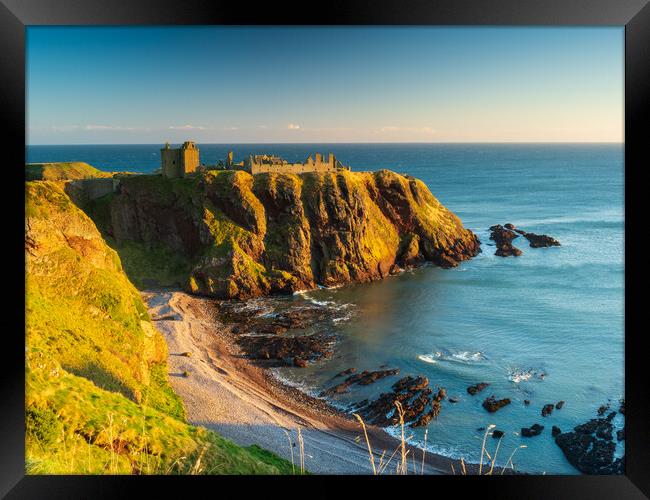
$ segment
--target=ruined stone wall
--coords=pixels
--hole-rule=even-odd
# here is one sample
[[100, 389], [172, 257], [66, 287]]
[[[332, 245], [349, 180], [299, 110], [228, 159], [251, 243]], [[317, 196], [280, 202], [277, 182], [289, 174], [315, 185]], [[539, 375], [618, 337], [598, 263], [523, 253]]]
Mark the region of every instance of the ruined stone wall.
[[336, 168], [332, 165], [326, 163], [316, 164], [294, 163], [296, 164], [283, 164], [279, 165], [263, 164], [261, 165], [253, 164], [251, 168], [251, 173], [254, 175], [260, 173], [272, 173], [293, 174], [297, 174], [311, 172], [335, 172]]
[[182, 158], [180, 149], [161, 149], [161, 168], [163, 177], [173, 178], [182, 177], [183, 168], [182, 167]]
[[120, 184], [120, 180], [113, 178], [96, 178], [92, 179], [86, 179], [72, 182], [74, 184], [81, 187], [85, 195], [91, 200], [96, 199], [116, 191]]

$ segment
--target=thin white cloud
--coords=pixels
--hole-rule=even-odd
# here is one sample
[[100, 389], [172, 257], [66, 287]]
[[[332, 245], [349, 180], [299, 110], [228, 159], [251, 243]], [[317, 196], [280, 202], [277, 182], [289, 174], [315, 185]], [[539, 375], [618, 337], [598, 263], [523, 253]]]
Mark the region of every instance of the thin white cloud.
[[430, 127], [408, 127], [388, 126], [384, 126], [379, 129], [379, 133], [402, 132], [432, 135], [436, 134], [436, 130]]
[[195, 125], [187, 124], [186, 125], [176, 126], [169, 126], [169, 129], [174, 130], [204, 130], [207, 128], [199, 125]]
[[288, 129], [291, 130], [296, 130], [300, 129], [300, 125], [292, 123], [289, 123], [287, 126]]
[[128, 131], [137, 130], [133, 127], [129, 127], [109, 125], [105, 125], [89, 124], [84, 127], [85, 130], [93, 131], [98, 130], [102, 131], [106, 130], [111, 131]]

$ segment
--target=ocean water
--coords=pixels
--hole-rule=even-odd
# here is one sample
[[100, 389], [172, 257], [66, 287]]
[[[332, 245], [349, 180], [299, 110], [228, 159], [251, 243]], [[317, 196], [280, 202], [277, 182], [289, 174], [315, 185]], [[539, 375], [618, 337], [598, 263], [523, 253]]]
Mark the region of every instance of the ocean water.
[[[565, 431], [595, 416], [596, 408], [611, 399], [614, 409], [624, 394], [624, 185], [623, 146], [607, 144], [431, 145], [414, 144], [320, 145], [232, 145], [237, 160], [250, 153], [274, 153], [297, 161], [315, 152], [331, 152], [355, 170], [391, 169], [421, 178], [439, 200], [481, 238], [483, 253], [452, 270], [426, 266], [378, 282], [312, 291], [284, 299], [288, 301], [307, 301], [344, 312], [334, 326], [339, 340], [333, 358], [305, 369], [289, 368], [279, 370], [279, 376], [314, 393], [335, 383], [331, 377], [345, 368], [376, 369], [383, 365], [400, 368], [400, 376], [421, 374], [459, 400], [455, 405], [445, 401], [439, 417], [428, 425], [427, 447], [433, 451], [478, 462], [483, 432], [476, 429], [492, 424], [505, 432], [497, 462], [503, 463], [518, 445], [528, 445], [517, 451], [513, 459], [516, 469], [532, 473], [577, 474], [549, 435], [553, 424]], [[101, 169], [149, 171], [159, 167], [159, 146], [29, 146], [28, 162], [83, 160]], [[531, 232], [547, 234], [561, 241], [562, 247], [532, 249], [522, 237], [513, 242], [524, 252], [519, 258], [498, 258], [489, 238], [488, 226], [510, 222]], [[343, 405], [375, 396], [391, 387], [394, 376], [365, 387], [353, 387], [350, 393], [337, 396], [334, 404]], [[203, 161], [210, 164], [225, 156], [228, 145], [199, 145]], [[490, 395], [511, 398], [513, 403], [490, 415], [480, 403]], [[540, 437], [520, 438], [520, 429], [536, 423], [546, 426]], [[565, 400], [564, 408], [543, 419], [540, 414], [543, 404]], [[485, 381], [492, 385], [476, 396], [467, 395], [466, 386]], [[407, 430], [413, 442], [423, 442], [425, 429]], [[617, 454], [623, 454], [624, 442], [617, 444]], [[620, 414], [614, 424], [622, 425]], [[492, 450], [496, 441], [488, 438]]]

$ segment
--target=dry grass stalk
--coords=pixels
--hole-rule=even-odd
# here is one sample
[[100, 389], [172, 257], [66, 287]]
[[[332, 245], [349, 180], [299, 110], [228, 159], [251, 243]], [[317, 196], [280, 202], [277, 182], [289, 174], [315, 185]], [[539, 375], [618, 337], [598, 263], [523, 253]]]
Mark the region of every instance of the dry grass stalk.
[[[377, 471], [375, 465], [375, 459], [373, 454], [366, 427], [364, 422], [360, 415], [354, 413], [354, 415], [359, 421], [362, 427], [367, 445], [368, 449], [369, 456], [374, 475], [377, 475]], [[380, 468], [381, 466], [381, 457], [380, 459]], [[383, 453], [382, 456], [383, 459]]]

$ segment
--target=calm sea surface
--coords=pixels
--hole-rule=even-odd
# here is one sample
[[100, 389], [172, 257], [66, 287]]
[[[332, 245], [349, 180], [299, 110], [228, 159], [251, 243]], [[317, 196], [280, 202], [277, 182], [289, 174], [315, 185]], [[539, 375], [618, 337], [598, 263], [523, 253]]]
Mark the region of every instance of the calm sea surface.
[[[532, 472], [577, 474], [549, 435], [552, 424], [566, 430], [595, 416], [596, 409], [610, 398], [613, 402], [624, 396], [624, 258], [624, 180], [622, 145], [370, 145], [199, 145], [203, 163], [215, 163], [232, 147], [237, 161], [250, 153], [273, 153], [298, 161], [315, 152], [334, 152], [341, 161], [356, 170], [390, 169], [417, 177], [483, 241], [482, 254], [450, 271], [426, 266], [380, 282], [313, 291], [284, 299], [290, 301], [310, 301], [342, 312], [336, 327], [340, 340], [334, 358], [306, 369], [284, 368], [278, 375], [314, 394], [332, 383], [332, 376], [345, 368], [377, 369], [382, 365], [401, 368], [401, 375], [425, 374], [434, 386], [446, 387], [448, 395], [459, 398], [458, 404], [444, 403], [440, 416], [428, 426], [427, 446], [432, 451], [478, 461], [483, 433], [476, 429], [492, 423], [505, 432], [499, 462], [504, 463], [516, 446], [526, 444], [513, 458], [517, 469]], [[101, 169], [147, 172], [159, 167], [158, 145], [126, 146], [29, 146], [28, 162], [85, 161]], [[563, 244], [558, 248], [531, 249], [521, 237], [514, 242], [524, 252], [520, 258], [497, 258], [487, 232], [490, 225], [510, 222], [528, 231], [552, 235]], [[339, 396], [335, 403], [343, 405], [386, 391], [395, 379], [390, 378]], [[484, 398], [491, 394], [512, 399], [512, 404], [490, 415], [480, 406]], [[518, 435], [520, 428], [535, 423], [546, 426], [540, 437], [523, 438]], [[546, 418], [539, 416], [542, 405], [565, 399], [565, 407]], [[466, 386], [484, 381], [492, 385], [475, 397], [467, 395]], [[424, 429], [412, 429], [413, 441], [423, 441]], [[623, 443], [618, 443], [617, 454], [623, 453]]]

